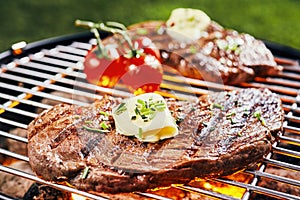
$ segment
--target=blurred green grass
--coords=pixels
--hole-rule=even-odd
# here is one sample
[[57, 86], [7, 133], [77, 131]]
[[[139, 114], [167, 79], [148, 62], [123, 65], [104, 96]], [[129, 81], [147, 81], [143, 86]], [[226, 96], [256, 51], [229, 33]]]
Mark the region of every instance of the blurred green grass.
[[0, 0], [0, 52], [8, 49], [12, 44], [23, 40], [29, 43], [48, 38], [81, 32], [86, 30], [74, 26], [75, 19], [82, 19], [96, 21], [101, 21], [114, 20], [128, 25], [147, 20], [166, 20], [169, 16], [172, 9], [179, 7], [188, 7], [200, 9], [207, 13], [212, 19], [218, 22], [225, 27], [235, 29], [241, 32], [246, 32], [251, 34], [258, 38], [267, 40], [300, 49], [300, 1], [296, 0], [194, 0], [187, 0], [183, 1], [177, 0], [138, 0], [115, 1], [95, 0], [42, 0]]

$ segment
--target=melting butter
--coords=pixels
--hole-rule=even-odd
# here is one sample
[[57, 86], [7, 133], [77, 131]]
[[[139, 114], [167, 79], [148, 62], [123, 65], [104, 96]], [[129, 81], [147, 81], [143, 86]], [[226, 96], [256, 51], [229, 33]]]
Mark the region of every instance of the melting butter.
[[112, 114], [115, 122], [117, 133], [122, 134], [128, 136], [134, 136], [141, 141], [146, 142], [156, 142], [160, 140], [168, 138], [173, 137], [178, 134], [178, 129], [175, 120], [172, 116], [163, 97], [161, 95], [153, 93], [146, 93], [128, 99], [114, 108], [113, 107]]
[[167, 27], [167, 33], [173, 38], [181, 42], [186, 42], [188, 43], [196, 40], [200, 38], [211, 22], [211, 20], [207, 14], [202, 11], [197, 9], [185, 8], [177, 8], [172, 11], [170, 16], [166, 23]]

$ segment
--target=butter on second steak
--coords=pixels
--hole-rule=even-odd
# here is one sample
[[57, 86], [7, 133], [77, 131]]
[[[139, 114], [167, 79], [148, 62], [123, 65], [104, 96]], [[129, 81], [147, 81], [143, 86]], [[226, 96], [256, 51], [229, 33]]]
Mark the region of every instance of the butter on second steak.
[[209, 16], [201, 10], [188, 8], [178, 8], [173, 10], [169, 18], [166, 23], [167, 27], [167, 32], [170, 36], [176, 40], [183, 42], [191, 42], [196, 40], [200, 38], [203, 33], [204, 33], [211, 22], [211, 20]]

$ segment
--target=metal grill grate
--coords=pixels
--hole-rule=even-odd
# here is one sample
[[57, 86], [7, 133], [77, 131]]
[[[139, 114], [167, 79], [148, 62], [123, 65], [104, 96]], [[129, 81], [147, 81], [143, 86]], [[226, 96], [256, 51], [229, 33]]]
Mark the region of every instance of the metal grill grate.
[[[0, 69], [0, 136], [5, 139], [11, 139], [19, 143], [27, 143], [27, 138], [16, 135], [10, 131], [17, 128], [26, 129], [29, 122], [37, 116], [39, 111], [51, 108], [52, 104], [44, 102], [41, 99], [58, 102], [87, 106], [89, 101], [99, 98], [104, 94], [126, 97], [130, 95], [121, 86], [114, 89], [100, 88], [85, 82], [85, 75], [82, 71], [82, 62], [85, 56], [96, 42], [91, 37], [86, 40], [73, 40], [66, 44], [62, 43], [50, 48], [45, 48], [45, 45], [38, 45], [33, 49], [39, 49], [32, 54], [16, 57], [12, 62], [3, 64]], [[285, 113], [284, 132], [273, 146], [272, 152], [268, 155], [257, 169], [249, 169], [238, 173], [251, 178], [246, 181], [240, 180], [230, 176], [213, 180], [209, 184], [219, 184], [233, 186], [243, 189], [243, 193], [240, 199], [255, 199], [257, 195], [263, 195], [269, 197], [281, 199], [300, 199], [300, 194], [294, 194], [260, 184], [264, 180], [270, 185], [273, 181], [299, 190], [300, 184], [300, 179], [284, 175], [289, 172], [296, 173], [296, 177], [300, 177], [300, 67], [296, 57], [283, 56], [277, 52], [277, 61], [284, 66], [284, 71], [277, 76], [265, 78], [256, 78], [253, 82], [240, 84], [237, 88], [249, 87], [263, 87], [268, 88], [279, 95], [282, 100]], [[183, 78], [168, 72], [164, 76], [164, 81], [162, 85], [161, 94], [165, 96], [171, 96], [170, 89], [183, 98], [189, 97], [190, 93], [200, 95], [208, 92], [207, 88], [215, 90], [231, 90], [237, 87], [225, 86], [188, 78]], [[47, 182], [31, 174], [0, 164], [0, 171], [50, 186], [59, 190], [74, 193], [93, 199], [107, 199], [104, 197], [78, 190], [70, 187]], [[204, 188], [198, 187], [196, 183], [187, 185], [173, 185], [170, 189], [222, 199], [238, 199], [228, 194], [218, 192], [208, 187]], [[161, 192], [150, 191], [134, 193], [138, 197], [143, 198], [147, 197], [155, 199], [171, 199], [167, 196], [161, 196]], [[28, 157], [0, 147], [0, 154], [19, 160], [28, 162]], [[286, 173], [282, 174], [271, 173], [268, 169], [282, 169]], [[0, 194], [0, 198], [7, 199], [13, 199], [4, 194]], [[182, 86], [181, 82], [187, 82], [186, 86]]]

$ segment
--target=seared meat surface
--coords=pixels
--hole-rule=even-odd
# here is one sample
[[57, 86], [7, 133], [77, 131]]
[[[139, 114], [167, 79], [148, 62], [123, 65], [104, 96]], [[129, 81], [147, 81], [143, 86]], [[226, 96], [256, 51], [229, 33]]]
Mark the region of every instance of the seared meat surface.
[[[36, 174], [44, 179], [59, 182], [66, 182], [82, 190], [113, 193], [137, 191], [178, 183], [186, 183], [196, 177], [205, 178], [213, 178], [234, 173], [258, 162], [269, 152], [276, 136], [281, 130], [284, 117], [281, 102], [277, 95], [266, 89], [244, 89], [237, 91], [214, 93], [200, 97], [197, 102], [179, 101], [167, 98], [168, 106], [179, 127], [179, 134], [173, 138], [162, 140], [156, 143], [149, 143], [141, 142], [135, 138], [121, 135], [116, 133], [113, 119], [110, 114], [113, 107], [120, 103], [121, 99], [106, 97], [87, 107], [81, 107], [73, 105], [60, 104], [41, 114], [28, 125], [28, 153], [31, 166]], [[110, 128], [103, 131], [98, 127], [104, 120]]]
[[[146, 36], [150, 38], [160, 52], [163, 60], [163, 64], [170, 66], [177, 70], [179, 74], [183, 76], [217, 83], [234, 85], [243, 82], [248, 82], [257, 76], [259, 77], [277, 74], [282, 70], [282, 66], [277, 65], [271, 52], [262, 41], [256, 39], [251, 35], [243, 33], [238, 33], [237, 31], [225, 29], [213, 21], [203, 36], [199, 40], [189, 44], [178, 41], [174, 39], [169, 35], [163, 22], [150, 21], [137, 24], [129, 27], [129, 33], [133, 39], [142, 36]], [[120, 43], [121, 36], [115, 35], [104, 40], [104, 44]]]

